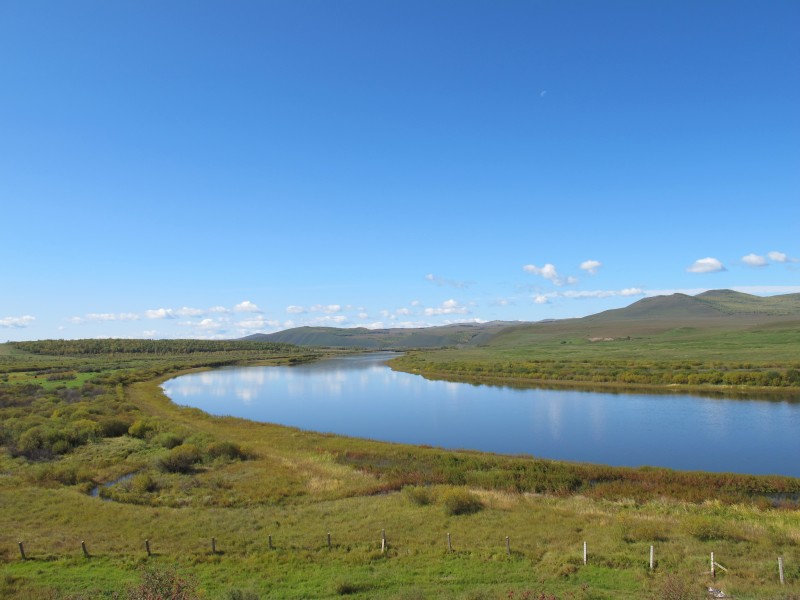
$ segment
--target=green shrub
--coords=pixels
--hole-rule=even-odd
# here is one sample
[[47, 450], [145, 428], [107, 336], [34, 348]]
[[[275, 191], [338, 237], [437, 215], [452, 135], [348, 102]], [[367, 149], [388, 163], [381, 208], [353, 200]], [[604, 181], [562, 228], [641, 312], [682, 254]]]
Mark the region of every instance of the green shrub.
[[405, 496], [411, 503], [420, 506], [430, 505], [434, 499], [433, 494], [429, 488], [422, 486], [407, 486], [402, 489]]
[[445, 509], [446, 514], [453, 516], [471, 514], [479, 511], [483, 508], [483, 504], [477, 496], [468, 490], [460, 488], [454, 488], [445, 491], [442, 496], [442, 503]]
[[244, 460], [247, 458], [246, 454], [238, 444], [231, 442], [225, 441], [223, 442], [216, 442], [209, 445], [207, 449], [207, 454], [212, 458], [224, 458], [232, 460]]
[[172, 449], [181, 445], [184, 441], [182, 437], [172, 432], [167, 431], [156, 435], [152, 439], [153, 443], [168, 449]]
[[114, 417], [110, 417], [99, 420], [100, 434], [104, 437], [119, 437], [128, 433], [132, 424], [130, 421], [120, 418]]
[[179, 575], [174, 567], [152, 567], [144, 570], [139, 584], [129, 588], [127, 596], [128, 600], [194, 600], [198, 598], [195, 582], [190, 578]]
[[157, 481], [148, 473], [140, 473], [133, 476], [130, 481], [130, 491], [136, 493], [147, 493], [157, 491], [158, 487]]
[[167, 455], [158, 460], [158, 467], [166, 472], [179, 473], [189, 473], [193, 471], [195, 465], [200, 461], [202, 457], [200, 452], [195, 445], [188, 444], [184, 444], [171, 449]]

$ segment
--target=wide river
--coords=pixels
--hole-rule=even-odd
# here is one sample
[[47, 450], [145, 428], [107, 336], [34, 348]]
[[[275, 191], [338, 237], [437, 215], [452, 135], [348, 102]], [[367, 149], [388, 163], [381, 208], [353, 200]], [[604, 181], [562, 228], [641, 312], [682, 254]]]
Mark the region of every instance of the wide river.
[[800, 476], [800, 399], [753, 400], [712, 398], [681, 394], [660, 395], [516, 388], [427, 380], [420, 376], [393, 371], [383, 363], [396, 354], [378, 353], [336, 358], [295, 366], [245, 367], [227, 368], [180, 376], [163, 383], [164, 392], [177, 404], [197, 407], [211, 414], [235, 416], [318, 431], [379, 440], [533, 456], [574, 461], [633, 466], [649, 465], [691, 470]]

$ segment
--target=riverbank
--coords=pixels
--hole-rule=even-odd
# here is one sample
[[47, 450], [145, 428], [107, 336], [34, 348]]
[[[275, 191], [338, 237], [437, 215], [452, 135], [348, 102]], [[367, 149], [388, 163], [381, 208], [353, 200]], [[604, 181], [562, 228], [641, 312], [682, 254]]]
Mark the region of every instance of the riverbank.
[[[43, 432], [47, 421], [57, 421], [61, 430], [88, 428], [87, 420], [105, 425], [112, 418], [129, 421], [127, 432], [104, 436], [101, 429], [73, 448], [49, 458], [25, 457], [17, 440], [0, 457], [0, 564], [0, 596], [7, 598], [91, 598], [109, 596], [140, 580], [143, 566], [176, 567], [179, 573], [196, 580], [198, 592], [208, 599], [253, 598], [504, 598], [544, 592], [561, 598], [619, 598], [664, 597], [663, 591], [680, 584], [699, 596], [711, 581], [707, 566], [710, 552], [730, 571], [719, 573], [716, 585], [741, 598], [786, 598], [800, 579], [800, 512], [787, 508], [800, 490], [800, 479], [675, 472], [663, 469], [624, 469], [376, 442], [210, 415], [175, 405], [160, 392], [160, 382], [182, 370], [220, 361], [219, 355], [189, 360], [184, 354], [122, 365], [119, 357], [59, 358], [60, 369], [77, 363], [94, 368], [91, 382], [72, 379], [46, 382], [55, 360], [27, 357], [29, 370], [14, 368], [15, 382], [2, 384], [4, 440], [14, 441], [15, 427]], [[164, 459], [187, 445], [196, 448], [196, 459], [185, 472], [165, 469]], [[108, 502], [88, 495], [93, 486], [135, 470], [137, 475], [105, 489]], [[777, 581], [776, 557], [786, 561], [787, 586]], [[656, 569], [649, 571], [649, 546], [655, 547]], [[588, 561], [583, 565], [583, 541], [588, 545]], [[386, 533], [386, 552], [381, 552], [381, 533]], [[83, 557], [80, 542], [84, 540], [90, 558]], [[17, 543], [22, 542], [27, 560], [22, 560]], [[144, 540], [148, 539], [153, 556], [147, 556]]]

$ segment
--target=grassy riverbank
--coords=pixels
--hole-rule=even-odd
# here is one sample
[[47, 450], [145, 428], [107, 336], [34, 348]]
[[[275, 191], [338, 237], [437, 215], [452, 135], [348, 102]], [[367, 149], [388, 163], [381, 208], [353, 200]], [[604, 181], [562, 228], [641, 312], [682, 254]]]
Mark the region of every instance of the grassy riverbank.
[[[131, 346], [113, 351], [66, 345], [60, 354], [31, 354], [37, 347], [0, 347], [0, 406], [4, 451], [0, 457], [0, 598], [105, 598], [138, 584], [146, 567], [173, 568], [195, 582], [196, 595], [206, 598], [482, 598], [535, 597], [542, 592], [561, 598], [702, 598], [711, 582], [708, 564], [711, 551], [729, 572], [720, 571], [716, 585], [741, 598], [788, 598], [797, 593], [800, 576], [800, 516], [794, 506], [800, 490], [800, 479], [676, 472], [660, 469], [623, 469], [373, 442], [213, 416], [172, 404], [160, 391], [159, 381], [181, 370], [241, 362], [285, 362], [311, 359], [317, 354], [285, 346], [194, 349]], [[776, 560], [783, 557], [787, 585], [779, 586]], [[655, 546], [656, 569], [648, 571], [649, 546]], [[381, 531], [386, 532], [387, 550], [381, 553]], [[588, 544], [588, 564], [583, 565], [583, 541]], [[91, 558], [83, 557], [80, 541], [85, 541]], [[143, 540], [149, 540], [153, 556], [147, 557]], [[21, 540], [28, 560], [22, 560], [18, 545]]]

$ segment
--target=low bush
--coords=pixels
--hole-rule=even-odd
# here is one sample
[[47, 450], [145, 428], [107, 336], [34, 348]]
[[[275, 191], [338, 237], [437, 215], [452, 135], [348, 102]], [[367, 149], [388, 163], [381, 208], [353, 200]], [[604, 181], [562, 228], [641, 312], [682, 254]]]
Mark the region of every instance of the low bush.
[[475, 513], [481, 510], [483, 507], [481, 500], [474, 494], [468, 490], [460, 488], [454, 488], [445, 491], [442, 495], [442, 503], [445, 509], [446, 514], [453, 516], [458, 515], [465, 515]]
[[413, 504], [420, 506], [424, 506], [433, 503], [434, 499], [433, 493], [429, 488], [422, 486], [407, 486], [403, 488], [403, 493], [408, 500]]
[[194, 466], [202, 460], [202, 455], [196, 446], [189, 444], [182, 444], [170, 450], [167, 455], [158, 460], [157, 464], [160, 469], [167, 472], [178, 473], [190, 473], [194, 470]]

